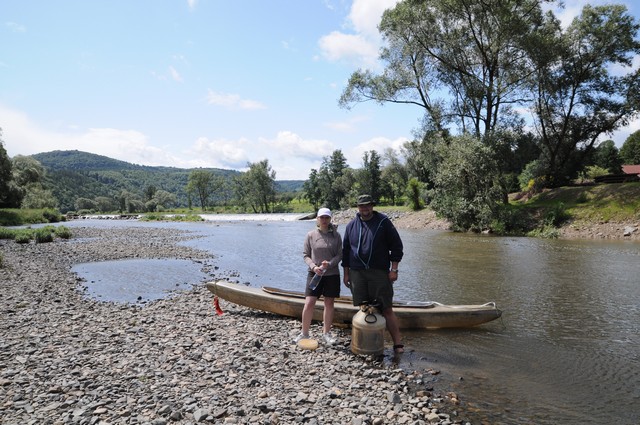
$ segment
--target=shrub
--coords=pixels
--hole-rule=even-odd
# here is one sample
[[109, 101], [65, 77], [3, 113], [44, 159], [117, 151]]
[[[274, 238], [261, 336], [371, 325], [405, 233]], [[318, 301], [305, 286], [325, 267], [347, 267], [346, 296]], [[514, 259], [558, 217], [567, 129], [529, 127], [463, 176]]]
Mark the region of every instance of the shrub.
[[552, 226], [557, 227], [570, 218], [570, 216], [566, 210], [564, 203], [558, 202], [545, 212], [543, 223], [547, 226]]
[[13, 230], [2, 227], [0, 227], [0, 239], [2, 239], [11, 240], [15, 238], [15, 231]]
[[56, 223], [60, 221], [61, 219], [61, 214], [56, 210], [48, 209], [44, 209], [42, 212], [42, 216], [46, 219], [48, 223]]
[[47, 227], [43, 227], [45, 228], [40, 228], [35, 231], [34, 235], [36, 243], [42, 243], [53, 242], [54, 239], [53, 234], [51, 229]]
[[555, 239], [559, 237], [560, 233], [558, 229], [552, 226], [545, 225], [541, 228], [535, 229], [527, 233], [527, 236], [534, 237], [538, 237], [550, 239]]
[[14, 239], [16, 243], [23, 244], [29, 243], [31, 239], [31, 232], [22, 232], [22, 231], [16, 233]]
[[55, 235], [60, 238], [65, 239], [70, 239], [72, 235], [70, 229], [64, 226], [60, 226], [55, 229]]

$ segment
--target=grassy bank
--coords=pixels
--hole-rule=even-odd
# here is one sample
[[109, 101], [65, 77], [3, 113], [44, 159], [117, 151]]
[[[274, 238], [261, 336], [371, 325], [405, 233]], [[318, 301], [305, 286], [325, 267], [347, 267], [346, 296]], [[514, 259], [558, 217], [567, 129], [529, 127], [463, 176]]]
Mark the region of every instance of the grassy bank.
[[539, 212], [543, 215], [561, 206], [569, 217], [573, 220], [593, 222], [623, 222], [640, 220], [640, 183], [620, 183], [589, 186], [563, 187], [544, 192], [521, 204], [524, 208]]

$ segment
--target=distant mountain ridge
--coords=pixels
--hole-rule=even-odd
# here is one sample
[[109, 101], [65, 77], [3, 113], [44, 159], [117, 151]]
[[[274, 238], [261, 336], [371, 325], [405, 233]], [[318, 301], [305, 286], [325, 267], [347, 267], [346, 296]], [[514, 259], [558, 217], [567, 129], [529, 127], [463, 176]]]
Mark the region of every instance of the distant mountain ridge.
[[[58, 150], [30, 155], [40, 162], [47, 172], [46, 186], [50, 188], [60, 203], [59, 207], [62, 213], [75, 210], [75, 200], [80, 197], [90, 199], [101, 197], [115, 198], [125, 191], [140, 195], [144, 193], [146, 188], [151, 187], [169, 192], [176, 195], [178, 207], [188, 207], [188, 198], [186, 190], [189, 175], [194, 169], [177, 168], [162, 166], [145, 166], [134, 164], [100, 155], [76, 150]], [[276, 181], [276, 189], [280, 192], [294, 192], [302, 189], [304, 181], [286, 180], [288, 181]], [[229, 179], [241, 174], [239, 171], [214, 168], [200, 168]]]

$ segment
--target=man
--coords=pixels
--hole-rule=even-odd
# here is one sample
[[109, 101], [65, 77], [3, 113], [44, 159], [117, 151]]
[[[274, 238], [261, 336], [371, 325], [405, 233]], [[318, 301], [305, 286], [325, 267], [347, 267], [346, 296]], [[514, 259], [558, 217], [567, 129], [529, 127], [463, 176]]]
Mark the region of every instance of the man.
[[382, 313], [386, 320], [386, 326], [393, 340], [395, 354], [404, 352], [397, 319], [392, 307], [393, 293], [393, 283], [398, 279], [398, 265], [403, 256], [403, 245], [400, 237], [394, 225], [387, 216], [374, 210], [374, 201], [370, 195], [365, 194], [358, 197], [357, 204], [358, 212], [355, 218], [347, 224], [343, 240], [343, 248], [342, 265], [344, 269], [343, 283], [352, 290], [353, 304], [357, 306], [365, 302], [376, 300], [381, 303]]

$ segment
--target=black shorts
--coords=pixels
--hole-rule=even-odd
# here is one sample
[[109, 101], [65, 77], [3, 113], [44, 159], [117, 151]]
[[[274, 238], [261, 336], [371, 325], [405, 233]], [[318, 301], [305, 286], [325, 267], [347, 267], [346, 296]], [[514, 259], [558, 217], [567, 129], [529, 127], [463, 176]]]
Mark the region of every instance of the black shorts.
[[316, 274], [310, 271], [307, 276], [306, 285], [305, 296], [309, 296], [320, 297], [321, 295], [325, 297], [333, 297], [335, 298], [340, 296], [340, 286], [341, 288], [340, 276], [339, 274], [335, 275], [331, 275], [323, 276], [315, 290], [312, 290], [308, 287], [311, 280]]
[[350, 269], [350, 274], [351, 288], [353, 299], [353, 305], [357, 306], [363, 303], [376, 301], [382, 304], [383, 310], [392, 306], [394, 291], [393, 284], [389, 279], [387, 270], [371, 269], [364, 270], [356, 269]]

